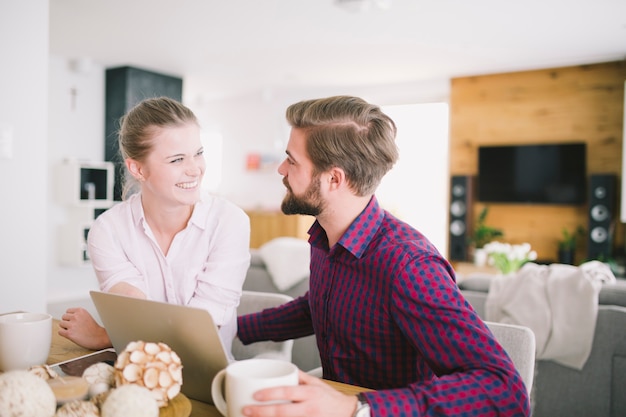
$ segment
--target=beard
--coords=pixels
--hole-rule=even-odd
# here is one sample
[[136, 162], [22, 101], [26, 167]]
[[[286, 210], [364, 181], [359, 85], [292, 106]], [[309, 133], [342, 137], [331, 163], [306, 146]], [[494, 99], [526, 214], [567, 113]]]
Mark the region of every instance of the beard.
[[296, 214], [316, 216], [320, 214], [324, 208], [324, 204], [321, 197], [319, 178], [319, 174], [312, 179], [310, 184], [301, 196], [295, 195], [285, 178], [283, 179], [283, 183], [287, 189], [287, 193], [284, 198], [281, 205], [281, 209], [283, 213], [288, 215], [292, 214]]

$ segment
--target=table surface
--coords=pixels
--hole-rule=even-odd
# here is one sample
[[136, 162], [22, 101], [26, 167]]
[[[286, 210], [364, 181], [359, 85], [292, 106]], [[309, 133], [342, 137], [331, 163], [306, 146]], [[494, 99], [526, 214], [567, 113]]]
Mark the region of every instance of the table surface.
[[[53, 325], [51, 349], [47, 360], [47, 364], [53, 364], [79, 357], [88, 354], [93, 353], [93, 351], [83, 348], [58, 334], [58, 320], [54, 319]], [[195, 417], [203, 416], [210, 417], [222, 417], [221, 413], [212, 405], [195, 400], [190, 399], [192, 406], [192, 411], [190, 416]], [[332, 381], [324, 381], [339, 391], [346, 394], [354, 395], [360, 392], [368, 391], [368, 389]]]

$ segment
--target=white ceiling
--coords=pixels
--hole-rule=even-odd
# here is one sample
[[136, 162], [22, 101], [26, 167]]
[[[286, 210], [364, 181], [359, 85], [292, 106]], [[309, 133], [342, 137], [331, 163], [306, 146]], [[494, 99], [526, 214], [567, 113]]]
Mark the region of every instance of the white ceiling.
[[392, 6], [386, 11], [373, 6], [363, 13], [349, 12], [334, 5], [333, 0], [50, 0], [50, 54], [74, 59], [90, 59], [106, 67], [130, 65], [180, 76], [201, 79], [216, 96], [274, 88], [403, 83], [464, 76], [620, 60], [626, 58], [626, 0], [389, 0]]

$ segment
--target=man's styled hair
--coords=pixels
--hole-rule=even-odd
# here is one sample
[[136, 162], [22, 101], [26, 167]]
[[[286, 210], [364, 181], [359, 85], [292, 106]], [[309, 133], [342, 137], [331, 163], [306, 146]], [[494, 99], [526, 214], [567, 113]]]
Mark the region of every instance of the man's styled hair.
[[357, 195], [362, 196], [374, 193], [382, 178], [393, 166], [398, 158], [398, 151], [395, 141], [397, 128], [392, 119], [381, 111], [378, 106], [368, 103], [361, 98], [349, 96], [335, 96], [326, 98], [302, 101], [289, 106], [286, 111], [286, 119], [292, 127], [304, 130], [307, 138], [306, 147], [309, 156], [314, 166], [314, 175], [323, 172], [333, 167], [338, 167], [344, 170], [348, 184]]

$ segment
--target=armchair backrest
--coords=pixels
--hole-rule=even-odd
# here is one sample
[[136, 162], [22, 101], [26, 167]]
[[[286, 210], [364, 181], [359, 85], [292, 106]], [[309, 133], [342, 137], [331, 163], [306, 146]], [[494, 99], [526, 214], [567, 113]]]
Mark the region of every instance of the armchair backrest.
[[535, 336], [530, 328], [523, 326], [492, 322], [486, 322], [496, 339], [508, 354], [522, 378], [530, 395], [533, 384], [535, 365]]
[[[288, 340], [280, 342], [266, 341], [252, 343], [248, 345], [244, 345], [238, 338], [234, 338], [232, 345], [232, 351], [233, 357], [237, 360], [247, 359], [255, 357], [260, 357], [273, 358], [291, 361], [294, 340]], [[258, 312], [264, 309], [279, 306], [294, 299], [286, 294], [252, 291], [243, 291], [240, 303], [237, 309], [237, 314], [241, 315]]]

